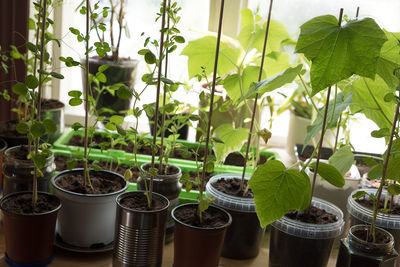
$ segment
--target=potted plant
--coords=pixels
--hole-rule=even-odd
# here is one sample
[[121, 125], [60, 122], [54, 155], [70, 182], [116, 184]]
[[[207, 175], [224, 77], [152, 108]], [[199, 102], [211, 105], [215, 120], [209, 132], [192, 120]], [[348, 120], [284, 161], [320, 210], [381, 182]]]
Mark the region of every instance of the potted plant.
[[[98, 41], [94, 43], [94, 48], [99, 53], [95, 56], [89, 58], [89, 71], [93, 76], [101, 70], [101, 66], [108, 65], [107, 69], [103, 71], [103, 75], [97, 75], [92, 84], [93, 89], [93, 96], [96, 100], [96, 109], [100, 115], [109, 117], [115, 113], [119, 113], [130, 109], [131, 97], [121, 98], [118, 94], [118, 90], [122, 85], [132, 89], [135, 83], [135, 75], [138, 63], [138, 60], [122, 57], [120, 55], [120, 47], [123, 31], [129, 39], [129, 32], [128, 25], [124, 17], [127, 15], [126, 5], [127, 1], [124, 0], [120, 1], [112, 0], [110, 1], [103, 1], [97, 2], [89, 8], [89, 12], [97, 15], [91, 16], [91, 21], [94, 27]], [[107, 28], [109, 32], [108, 39], [105, 35]]]
[[[86, 15], [86, 34], [81, 33], [76, 29], [70, 29], [78, 35], [78, 41], [83, 42], [85, 46], [86, 64], [82, 65], [71, 58], [63, 59], [67, 66], [75, 66], [79, 65], [85, 70], [86, 76], [86, 83], [84, 95], [85, 111], [85, 122], [84, 127], [78, 123], [73, 124], [74, 129], [83, 127], [85, 132], [85, 143], [83, 156], [84, 168], [80, 169], [66, 170], [52, 177], [51, 181], [57, 195], [61, 200], [63, 207], [60, 211], [58, 218], [57, 225], [58, 243], [65, 248], [71, 248], [84, 251], [94, 251], [97, 249], [112, 249], [112, 243], [114, 239], [115, 218], [116, 208], [115, 200], [118, 195], [126, 190], [128, 185], [123, 176], [110, 171], [91, 169], [88, 163], [88, 146], [89, 132], [94, 132], [94, 126], [89, 126], [88, 121], [89, 105], [89, 101], [95, 104], [94, 98], [89, 98], [91, 81], [90, 79], [88, 63], [89, 51], [93, 48], [89, 46], [90, 39], [89, 35], [90, 31], [90, 20], [99, 15], [89, 11], [89, 1], [86, 1], [86, 5], [81, 7], [80, 12]], [[80, 98], [83, 93], [76, 91], [69, 91], [71, 98], [70, 105], [79, 105], [84, 101]], [[102, 118], [98, 117], [96, 122]]]
[[[400, 174], [398, 170], [398, 158], [396, 154], [399, 150], [399, 139], [394, 139], [398, 134], [398, 123], [400, 102], [398, 98], [396, 90], [392, 95], [391, 101], [397, 102], [387, 149], [385, 154], [385, 158], [381, 172], [381, 178], [378, 190], [360, 190], [353, 193], [349, 200], [349, 211], [352, 215], [352, 226], [347, 237], [341, 240], [341, 244], [338, 257], [337, 266], [354, 266], [358, 265], [381, 266], [399, 266], [400, 263], [397, 262], [398, 254], [395, 249], [400, 246], [396, 242], [400, 235], [399, 229], [392, 229], [399, 225], [396, 219], [396, 205], [398, 205], [394, 200], [393, 196], [400, 194], [400, 188], [396, 181]], [[394, 72], [400, 80], [399, 72], [399, 67], [395, 68]], [[372, 209], [366, 204], [361, 204], [364, 203], [372, 202]], [[354, 199], [364, 198], [358, 204]], [[387, 192], [383, 193], [384, 186], [387, 186]], [[392, 196], [389, 200], [389, 194]], [[364, 225], [366, 223], [371, 225]]]
[[[151, 163], [142, 165], [139, 170], [141, 182], [137, 183], [139, 191], [123, 193], [117, 200], [118, 207], [117, 214], [117, 225], [116, 230], [117, 246], [114, 251], [113, 260], [113, 265], [122, 265], [127, 263], [133, 266], [161, 266], [168, 209], [170, 204], [169, 198], [175, 199], [175, 175], [180, 175], [180, 169], [175, 167], [178, 173], [176, 173], [166, 165], [162, 165], [162, 162], [157, 166], [155, 162], [155, 155], [157, 147], [156, 140], [156, 135], [154, 135], [152, 144], [152, 159]], [[164, 0], [156, 21], [161, 17], [161, 34], [159, 44], [156, 40], [152, 41], [158, 50], [159, 54], [158, 60], [150, 49], [139, 50], [139, 54], [145, 55], [146, 61], [150, 64], [157, 64], [152, 73], [145, 75], [150, 78], [146, 81], [146, 86], [156, 83], [157, 87], [155, 113], [158, 117], [158, 108], [161, 84], [161, 81], [165, 82], [166, 77], [162, 78], [162, 69], [165, 50], [169, 47], [169, 39], [164, 40], [164, 33], [168, 35], [172, 33], [166, 25], [167, 16], [175, 16], [180, 9], [175, 1], [171, 6], [171, 3]], [[138, 124], [136, 124], [136, 128], [132, 129], [134, 140], [134, 168], [139, 167], [136, 155], [139, 135], [137, 130]], [[134, 103], [133, 114], [137, 121], [143, 110], [136, 106], [137, 101], [140, 93], [136, 93], [137, 98]], [[133, 240], [128, 245], [124, 244], [125, 240]], [[157, 68], [157, 78], [153, 79], [153, 75]], [[157, 132], [157, 124], [155, 124], [154, 132]], [[127, 177], [131, 176], [131, 172], [127, 171]], [[149, 42], [150, 38], [145, 41], [145, 45]], [[160, 182], [165, 188], [160, 186]], [[157, 190], [161, 194], [156, 193]]]
[[[224, 174], [213, 176], [206, 185], [206, 191], [209, 196], [215, 199], [214, 204], [228, 211], [232, 217], [232, 224], [228, 229], [226, 234], [222, 251], [222, 256], [237, 259], [244, 259], [253, 258], [258, 255], [261, 239], [262, 240], [264, 229], [261, 227], [255, 211], [255, 207], [252, 190], [248, 185], [249, 177], [245, 177], [247, 163], [249, 156], [249, 152], [255, 119], [257, 102], [261, 98], [265, 92], [274, 90], [292, 81], [301, 70], [301, 65], [297, 66], [294, 71], [290, 68], [284, 72], [267, 80], [261, 81], [266, 48], [267, 44], [270, 21], [272, 6], [271, 0], [265, 34], [264, 45], [261, 58], [261, 65], [259, 69], [258, 83], [258, 89], [248, 88], [249, 98], [254, 98], [253, 110], [252, 110], [244, 163], [243, 171], [242, 175], [238, 174]], [[270, 137], [266, 133], [263, 137], [266, 143]], [[279, 79], [284, 80], [280, 83]], [[255, 95], [253, 96], [254, 91], [256, 91]], [[247, 102], [247, 99], [242, 100]], [[263, 134], [258, 132], [256, 134]]]
[[[344, 227], [343, 214], [339, 208], [329, 202], [313, 197], [317, 174], [333, 185], [341, 187], [345, 184], [344, 178], [335, 166], [320, 162], [322, 144], [328, 121], [331, 87], [342, 80], [349, 78], [353, 73], [374, 78], [376, 71], [376, 63], [381, 48], [386, 39], [383, 32], [373, 20], [368, 18], [361, 20], [349, 20], [344, 28], [341, 24], [343, 9], [341, 9], [339, 20], [332, 16], [320, 16], [310, 20], [301, 26], [301, 32], [296, 47], [296, 51], [304, 54], [312, 62], [311, 72], [312, 96], [328, 87], [327, 96], [321, 127], [321, 137], [318, 144], [316, 162], [306, 161], [300, 171], [288, 169], [279, 161], [269, 161], [265, 164], [258, 167], [249, 182], [255, 196], [256, 209], [262, 225], [272, 222], [270, 245], [270, 266], [326, 266], [333, 243], [336, 237], [341, 234]], [[326, 60], [326, 56], [335, 57], [341, 53], [341, 49], [334, 49], [330, 44], [329, 38], [339, 38], [341, 45], [352, 44], [360, 40], [360, 33], [365, 27], [369, 28], [369, 32], [374, 32], [374, 38], [363, 39], [363, 44], [369, 44], [368, 49], [364, 49], [361, 59], [372, 66], [367, 70], [358, 70], [359, 62], [352, 64], [352, 58], [345, 56], [339, 65]], [[311, 186], [308, 176], [303, 172], [309, 165], [313, 169], [314, 173]], [[310, 48], [311, 44], [320, 42], [318, 49]], [[343, 72], [337, 71], [343, 68], [342, 63], [349, 67]]]
[[225, 211], [217, 207], [208, 205], [213, 199], [203, 196], [203, 190], [205, 182], [205, 175], [209, 165], [213, 165], [213, 161], [208, 157], [211, 132], [212, 107], [213, 107], [219, 54], [224, 4], [224, 0], [222, 0], [219, 18], [219, 23], [216, 47], [214, 68], [210, 101], [210, 108], [208, 116], [208, 125], [205, 140], [205, 153], [203, 161], [201, 178], [197, 179], [199, 183], [199, 196], [198, 203], [194, 204], [184, 204], [174, 208], [172, 212], [172, 216], [175, 222], [174, 237], [174, 266], [178, 267], [185, 266], [218, 266], [219, 259], [226, 230], [232, 220], [230, 215]]
[[42, 192], [38, 192], [37, 182], [43, 175], [42, 169], [46, 163], [46, 158], [49, 154], [49, 150], [39, 144], [39, 138], [43, 136], [46, 132], [52, 132], [56, 125], [50, 121], [41, 121], [41, 99], [43, 83], [50, 76], [44, 70], [45, 38], [47, 11], [47, 1], [40, 1], [34, 3], [38, 12], [38, 17], [42, 20], [36, 24], [41, 25], [40, 34], [40, 42], [34, 47], [36, 48], [35, 57], [39, 58], [38, 78], [33, 75], [29, 75], [24, 83], [18, 83], [18, 91], [20, 96], [25, 97], [28, 93], [32, 98], [34, 105], [28, 121], [22, 121], [18, 123], [20, 132], [26, 133], [30, 141], [34, 143], [33, 148], [28, 147], [25, 156], [26, 161], [33, 162], [34, 167], [30, 176], [33, 185], [31, 191], [26, 191], [9, 194], [3, 197], [0, 201], [0, 207], [2, 210], [4, 219], [4, 231], [6, 243], [6, 254], [5, 259], [8, 264], [14, 266], [29, 265], [44, 266], [51, 262], [53, 251], [53, 242], [57, 213], [61, 207], [60, 199], [48, 193]]

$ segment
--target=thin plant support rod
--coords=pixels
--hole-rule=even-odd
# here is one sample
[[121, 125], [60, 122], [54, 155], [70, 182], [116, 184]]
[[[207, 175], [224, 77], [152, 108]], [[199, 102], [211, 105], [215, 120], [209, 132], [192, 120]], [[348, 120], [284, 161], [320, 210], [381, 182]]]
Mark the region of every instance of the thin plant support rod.
[[86, 35], [85, 40], [86, 38], [85, 46], [86, 44], [85, 63], [85, 110], [84, 133], [84, 176], [83, 183], [85, 187], [87, 184], [87, 180], [89, 179], [88, 174], [88, 154], [87, 150], [88, 144], [88, 124], [89, 102], [89, 53], [88, 55], [89, 47], [89, 19], [90, 1], [86, 0]]
[[[162, 26], [161, 27], [160, 45], [159, 50], [159, 64], [158, 68], [157, 89], [156, 96], [155, 113], [153, 137], [153, 143], [154, 147], [156, 147], [157, 129], [157, 124], [159, 112], [159, 99], [161, 83], [162, 67], [162, 59], [164, 43], [164, 30], [165, 24], [166, 4], [166, 0], [163, 0]], [[152, 202], [153, 182], [153, 177], [151, 174], [150, 176], [149, 195], [148, 195], [150, 206]], [[151, 168], [154, 168], [155, 160], [155, 152], [153, 148], [152, 151], [152, 155]]]
[[[41, 71], [43, 68], [44, 50], [45, 42], [44, 44], [45, 34], [45, 30], [47, 10], [47, 1], [43, 1], [43, 8], [41, 5], [42, 11], [42, 22], [40, 50], [40, 67]], [[41, 107], [42, 85], [42, 76], [43, 75], [39, 74], [38, 96], [37, 105], [37, 118], [36, 118], [40, 123], [41, 117]], [[37, 169], [35, 165], [34, 170], [33, 179], [32, 206], [35, 208], [37, 200]], [[35, 139], [35, 155], [36, 157], [38, 153], [39, 139], [37, 136]]]
[[377, 199], [378, 203], [374, 205], [373, 219], [372, 222], [371, 227], [371, 231], [370, 231], [373, 238], [374, 243], [375, 241], [375, 226], [378, 209], [378, 204], [382, 194], [383, 187], [385, 184], [386, 175], [389, 161], [393, 142], [393, 140], [395, 133], [397, 121], [398, 121], [400, 104], [398, 101], [397, 103], [395, 113], [390, 136], [388, 146], [386, 153], [383, 169], [382, 174], [382, 178], [377, 193]]
[[[246, 150], [242, 175], [241, 181], [239, 189], [239, 193], [243, 189], [247, 164], [250, 145], [251, 143], [252, 134], [254, 123], [257, 105], [258, 98], [259, 96], [258, 91], [255, 96], [253, 109], [252, 112], [252, 116], [249, 131]], [[258, 82], [260, 82], [262, 78], [262, 74], [267, 43], [270, 23], [272, 10], [273, 0], [270, 0], [267, 22], [264, 41], [262, 54], [261, 61], [260, 69], [258, 78]]]
[[[165, 132], [165, 116], [166, 116], [165, 112], [166, 98], [167, 90], [167, 86], [164, 82], [163, 91], [163, 109], [162, 113], [161, 132], [161, 141], [160, 145], [159, 162], [159, 173], [161, 173], [162, 169], [162, 163], [163, 157], [162, 159], [163, 153], [163, 148]], [[168, 68], [168, 49], [166, 49], [165, 56], [165, 64], [164, 77], [167, 78]], [[169, 30], [170, 23], [170, 19], [168, 15], [167, 22], [167, 27]], [[169, 32], [167, 32], [166, 41], [168, 44], [169, 40]], [[170, 5], [171, 1], [169, 0], [168, 1], [168, 9], [170, 9]], [[158, 117], [157, 120], [158, 122]]]
[[222, 29], [222, 25], [224, 6], [224, 0], [221, 0], [220, 12], [219, 17], [219, 21], [217, 39], [215, 58], [212, 84], [210, 100], [210, 105], [208, 117], [208, 121], [206, 137], [205, 152], [203, 163], [203, 166], [201, 180], [201, 185], [199, 189], [199, 192], [200, 200], [202, 199], [203, 189], [205, 181], [206, 167], [209, 150], [209, 143], [211, 128], [211, 122], [213, 109], [214, 99], [215, 88], [216, 84], [217, 72], [219, 54], [221, 35]]
[[[312, 196], [313, 196], [315, 185], [317, 174], [317, 173], [322, 152], [323, 141], [324, 135], [326, 131], [325, 126], [326, 128], [327, 115], [329, 106], [329, 102], [331, 91], [331, 86], [329, 86], [328, 89], [327, 97], [325, 107], [322, 127], [320, 141], [319, 139], [318, 151], [315, 168], [313, 172], [313, 177], [311, 191], [311, 196]], [[340, 26], [342, 21], [343, 13], [343, 8], [341, 8], [340, 11], [338, 25]], [[311, 208], [312, 198], [312, 197], [311, 197], [308, 210]]]

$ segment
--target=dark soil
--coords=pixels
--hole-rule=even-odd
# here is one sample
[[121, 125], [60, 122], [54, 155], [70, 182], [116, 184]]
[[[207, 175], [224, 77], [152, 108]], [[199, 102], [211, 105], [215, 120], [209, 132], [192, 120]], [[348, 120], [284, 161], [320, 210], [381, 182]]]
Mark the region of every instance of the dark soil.
[[112, 193], [118, 191], [123, 188], [123, 187], [119, 180], [107, 179], [99, 176], [95, 176], [93, 171], [90, 176], [91, 181], [93, 189], [88, 186], [89, 185], [84, 186], [83, 174], [73, 174], [66, 176], [64, 176], [56, 181], [57, 185], [66, 190], [77, 193], [86, 194], [105, 194]]
[[209, 207], [206, 211], [204, 211], [202, 215], [203, 220], [201, 224], [197, 212], [197, 205], [188, 205], [175, 210], [174, 214], [177, 219], [182, 222], [189, 225], [197, 227], [206, 228], [213, 228], [220, 227], [224, 225], [229, 221], [226, 215], [213, 207]]
[[32, 194], [26, 194], [18, 195], [10, 198], [3, 204], [3, 208], [8, 211], [11, 211], [18, 214], [23, 214], [42, 213], [51, 211], [55, 209], [59, 206], [59, 201], [55, 198], [47, 195], [39, 194], [37, 202], [35, 209], [32, 208]]
[[[190, 179], [191, 181], [195, 181], [196, 176], [197, 178], [197, 173], [194, 171], [190, 171], [189, 173]], [[205, 175], [205, 184], [206, 184], [211, 177], [215, 175], [214, 173], [206, 172]], [[197, 190], [200, 188], [196, 185], [192, 184], [192, 190]], [[184, 188], [186, 188], [186, 185], [184, 184], [181, 186]], [[200, 178], [202, 174], [200, 171]], [[205, 190], [205, 186], [204, 184], [204, 186], [203, 190]], [[184, 172], [183, 174], [185, 174]]]
[[[110, 149], [110, 140], [108, 137], [104, 137], [99, 134], [95, 134], [89, 147], [101, 149], [100, 143], [104, 145], [103, 149]], [[244, 166], [244, 157], [239, 153], [230, 153], [225, 160], [224, 165], [240, 166]], [[174, 151], [170, 158], [182, 159], [194, 161], [196, 160], [195, 156], [191, 152], [189, 157], [179, 149]], [[69, 141], [67, 145], [72, 146], [83, 146], [83, 138], [79, 135], [73, 135]], [[152, 155], [152, 147], [147, 145], [141, 144], [137, 149], [137, 153], [139, 154]], [[132, 143], [128, 143], [128, 145], [123, 145], [119, 144], [114, 147], [114, 149], [119, 149], [129, 153], [133, 153], [134, 147]], [[199, 148], [197, 158], [200, 159], [205, 155], [205, 148]], [[264, 164], [268, 159], [268, 158], [260, 154], [260, 159], [258, 164]]]
[[42, 99], [41, 106], [42, 109], [44, 110], [48, 110], [62, 108], [65, 106], [63, 103], [57, 100], [53, 99]]
[[146, 196], [143, 194], [134, 194], [136, 195], [131, 195], [128, 197], [123, 198], [120, 202], [121, 205], [125, 207], [130, 209], [143, 211], [146, 210], [159, 210], [163, 208], [167, 205], [167, 203], [157, 195], [153, 195], [152, 200], [152, 204], [150, 208], [148, 206], [148, 202]]
[[[167, 170], [165, 173], [165, 164], [162, 165], [161, 172], [159, 169], [159, 164], [155, 162], [154, 167], [158, 170], [158, 174], [161, 175], [174, 175], [178, 173], [179, 173], [179, 169], [176, 166], [170, 165], [167, 166]], [[149, 164], [145, 166], [144, 165], [144, 170], [147, 171], [149, 171], [151, 167], [151, 165]]]
[[[370, 235], [368, 230], [366, 229], [359, 229], [355, 231], [354, 230], [353, 234], [360, 239], [369, 242], [373, 242], [372, 238]], [[386, 244], [390, 242], [390, 239], [388, 235], [381, 231], [376, 231], [375, 233], [376, 239], [374, 243], [377, 244]]]
[[26, 137], [26, 135], [18, 133], [16, 130], [16, 126], [18, 123], [18, 121], [16, 120], [8, 120], [10, 121], [5, 121], [1, 123], [0, 124], [0, 135], [6, 137], [12, 137], [16, 138], [21, 137]]
[[338, 220], [337, 216], [317, 207], [311, 206], [311, 208], [307, 211], [291, 211], [285, 215], [287, 217], [293, 220], [300, 221], [305, 223], [320, 224], [327, 224], [336, 222]]
[[15, 159], [20, 160], [28, 160], [27, 157], [29, 153], [28, 148], [29, 147], [25, 146], [21, 145], [20, 147], [19, 145], [19, 149], [13, 150], [12, 153], [10, 153]]
[[244, 185], [242, 189], [239, 192], [241, 180], [237, 178], [229, 178], [227, 179], [220, 179], [213, 183], [212, 184], [213, 187], [219, 191], [226, 194], [239, 197], [250, 198], [254, 198], [254, 195], [251, 189], [249, 188], [245, 195], [243, 195], [245, 190], [247, 186], [247, 180], [244, 181]]
[[[373, 208], [373, 201], [370, 199], [364, 198], [356, 199], [356, 201], [361, 205], [367, 208], [372, 210]], [[388, 214], [399, 215], [400, 215], [400, 205], [396, 203], [395, 203], [392, 208], [392, 209], [387, 212]], [[378, 209], [383, 209], [384, 207], [384, 201], [382, 200], [380, 200], [378, 204]], [[390, 200], [389, 198], [389, 202], [390, 204]], [[389, 204], [388, 207], [389, 209]]]
[[[297, 144], [296, 145], [297, 149], [297, 153], [300, 160], [305, 161], [310, 158], [314, 150], [314, 147], [309, 145], [307, 145], [303, 152], [303, 145]], [[333, 151], [329, 148], [322, 147], [321, 159], [328, 159], [333, 155]]]

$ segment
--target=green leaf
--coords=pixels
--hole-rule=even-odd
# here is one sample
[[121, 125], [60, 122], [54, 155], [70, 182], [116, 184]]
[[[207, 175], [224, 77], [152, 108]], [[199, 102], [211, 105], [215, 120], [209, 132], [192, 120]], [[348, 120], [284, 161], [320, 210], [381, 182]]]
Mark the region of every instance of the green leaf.
[[256, 211], [262, 227], [263, 227], [272, 222], [279, 219], [289, 211], [296, 209], [303, 209], [306, 207], [305, 200], [311, 198], [311, 188], [309, 178], [297, 170], [287, 169], [280, 161], [274, 160], [269, 160], [264, 164], [257, 167], [249, 181], [249, 184], [254, 194], [254, 199], [256, 206]]
[[75, 98], [79, 98], [82, 94], [82, 93], [81, 91], [73, 90], [71, 91], [70, 92], [69, 90], [68, 95]]
[[45, 134], [46, 130], [46, 128], [42, 123], [36, 122], [32, 125], [31, 129], [31, 133], [32, 133], [34, 137], [41, 137]]
[[156, 63], [156, 56], [150, 51], [148, 51], [145, 55], [145, 60], [147, 64], [152, 64]]
[[103, 64], [105, 65], [101, 65], [98, 69], [98, 72], [103, 72], [109, 68], [111, 66], [108, 64]]
[[50, 75], [55, 78], [60, 79], [64, 79], [64, 76], [62, 74], [55, 72], [50, 72]]
[[32, 155], [32, 159], [34, 163], [35, 166], [39, 169], [45, 168], [44, 167], [46, 163], [46, 158], [45, 156], [41, 154], [36, 154], [38, 155]]
[[[185, 55], [188, 56], [188, 70], [190, 79], [196, 76], [196, 74], [202, 74], [202, 67], [204, 67], [207, 75], [213, 72], [214, 68], [215, 54], [217, 37], [213, 36], [205, 36], [207, 37], [200, 38], [193, 41], [188, 42], [187, 46], [182, 51], [181, 55]], [[240, 49], [234, 47], [234, 45], [221, 40], [220, 46], [220, 50], [217, 73], [221, 76], [223, 75], [236, 68], [232, 63], [236, 64], [239, 58], [240, 54]]]
[[77, 131], [77, 130], [84, 127], [83, 125], [78, 122], [76, 122], [70, 127], [73, 127], [71, 128], [75, 130], [73, 131]]
[[129, 181], [133, 176], [133, 174], [131, 170], [129, 169], [127, 169], [124, 174], [124, 177], [125, 181]]
[[387, 191], [388, 189], [389, 194], [394, 195], [399, 195], [400, 193], [400, 185], [398, 184], [391, 184], [389, 185]]
[[[351, 104], [352, 98], [352, 94], [351, 92], [344, 97], [342, 93], [338, 93], [336, 101], [336, 105], [334, 108], [334, 100], [330, 100], [330, 104], [328, 105], [327, 122], [326, 129], [330, 129], [336, 127], [339, 119], [343, 111]], [[311, 125], [307, 127], [307, 134], [303, 144], [308, 144], [310, 140], [322, 131], [323, 120], [323, 116], [318, 116], [316, 120]], [[321, 108], [321, 114], [323, 114], [325, 107]]]
[[359, 191], [352, 195], [352, 198], [358, 198], [356, 199], [364, 197], [367, 193], [364, 191]]
[[368, 178], [371, 180], [379, 179], [382, 178], [383, 170], [383, 165], [384, 164], [380, 163], [376, 165], [368, 172]]
[[[344, 177], [343, 176], [334, 166], [327, 164], [323, 162], [319, 162], [319, 166], [317, 172], [321, 177], [331, 184], [337, 187], [343, 187], [345, 183]], [[310, 169], [311, 167], [314, 171], [315, 170], [316, 162], [314, 162], [310, 164]]]
[[226, 90], [229, 97], [235, 102], [239, 100], [248, 93], [249, 88], [252, 83], [258, 79], [260, 68], [259, 66], [248, 66], [244, 68], [240, 78], [238, 74], [232, 74], [227, 76], [224, 80], [223, 86]]
[[25, 83], [28, 88], [33, 89], [37, 87], [38, 87], [39, 83], [38, 79], [33, 75], [28, 75], [25, 80]]
[[300, 64], [295, 67], [291, 67], [287, 69], [283, 72], [275, 76], [256, 83], [253, 83], [250, 87], [248, 92], [245, 97], [245, 99], [247, 99], [254, 98], [256, 93], [258, 92], [260, 97], [266, 92], [270, 92], [276, 89], [280, 88], [285, 85], [292, 82], [301, 71], [303, 66]]
[[105, 126], [106, 128], [107, 129], [111, 131], [117, 130], [116, 126], [112, 123], [111, 122], [107, 122]]
[[16, 131], [21, 134], [26, 134], [29, 130], [29, 125], [26, 123], [22, 121], [20, 121], [16, 126]]
[[[386, 178], [389, 179], [393, 180], [400, 181], [400, 167], [399, 169], [400, 163], [400, 139], [395, 139], [392, 144], [391, 155], [390, 155], [386, 174]], [[384, 157], [385, 159], [385, 156], [387, 152], [385, 152]]]
[[376, 161], [372, 158], [370, 158], [366, 157], [368, 158], [363, 158], [362, 161], [366, 166], [374, 166], [378, 164], [377, 161]]
[[339, 26], [336, 17], [328, 15], [313, 18], [305, 23], [300, 27], [301, 31], [296, 48], [296, 53], [303, 53], [312, 63], [310, 74], [312, 86], [312, 95], [349, 77], [354, 74], [371, 78], [375, 77], [378, 60], [382, 46], [387, 40], [385, 34], [372, 18], [348, 21], [344, 26]]
[[387, 32], [385, 29], [384, 31], [388, 40], [383, 44], [377, 64], [377, 73], [386, 83], [390, 88], [394, 88], [398, 83], [398, 78], [393, 74], [393, 70], [400, 66], [400, 56], [399, 51], [398, 40], [400, 40], [400, 33]]
[[[352, 113], [356, 113], [360, 112], [375, 123], [380, 128], [389, 128], [390, 130], [393, 121], [395, 110], [395, 102], [384, 102], [384, 96], [389, 93], [394, 93], [394, 88], [389, 88], [380, 76], [376, 76], [375, 81], [367, 78], [360, 78], [351, 82], [342, 83], [340, 87], [346, 95], [352, 92], [352, 104], [350, 107]], [[379, 110], [377, 102], [382, 109], [382, 111]]]
[[57, 131], [57, 127], [53, 120], [49, 119], [46, 119], [42, 122], [46, 129], [46, 132], [51, 134], [56, 132]]
[[216, 143], [213, 148], [214, 150], [217, 162], [223, 162], [228, 154], [234, 152], [239, 151], [247, 139], [248, 135], [248, 129], [242, 128], [238, 128], [234, 129], [231, 124], [223, 124], [214, 130], [215, 135], [224, 143]]
[[77, 163], [78, 163], [76, 159], [69, 159], [66, 164], [68, 170], [74, 169], [76, 167]]
[[28, 94], [28, 89], [26, 85], [23, 83], [17, 82], [19, 83], [17, 83], [12, 87], [12, 91], [16, 94], [22, 96], [26, 96], [27, 92]]
[[96, 74], [96, 78], [102, 83], [106, 83], [107, 81], [106, 75], [105, 74], [101, 72], [97, 72]]
[[178, 43], [184, 43], [185, 41], [184, 37], [180, 36], [175, 36], [175, 41]]
[[110, 122], [116, 124], [122, 124], [124, 121], [124, 117], [119, 115], [114, 115], [110, 117]]
[[122, 86], [117, 90], [117, 94], [118, 98], [122, 99], [123, 100], [127, 100], [131, 98], [132, 97], [132, 93], [129, 88], [125, 85], [123, 86]]
[[72, 98], [69, 100], [69, 104], [72, 106], [77, 106], [81, 104], [82, 104], [83, 100], [79, 98]]
[[37, 52], [37, 48], [36, 45], [30, 42], [28, 42], [27, 41], [26, 46], [31, 52], [35, 53]]
[[119, 125], [117, 124], [115, 125], [117, 129], [117, 132], [122, 136], [126, 136], [126, 130]]
[[380, 138], [390, 136], [390, 132], [389, 128], [383, 128], [381, 129], [372, 131], [371, 134], [372, 137], [376, 138]]
[[354, 161], [354, 154], [352, 153], [350, 145], [346, 145], [344, 146], [343, 146], [332, 155], [329, 159], [329, 164], [335, 167], [340, 173], [343, 177], [345, 175], [347, 171], [349, 171]]

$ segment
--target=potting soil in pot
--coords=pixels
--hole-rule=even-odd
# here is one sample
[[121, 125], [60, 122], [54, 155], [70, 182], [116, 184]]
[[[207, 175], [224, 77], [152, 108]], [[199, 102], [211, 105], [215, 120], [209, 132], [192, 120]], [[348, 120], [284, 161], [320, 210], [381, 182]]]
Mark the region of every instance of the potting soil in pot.
[[132, 195], [128, 197], [123, 198], [120, 202], [121, 205], [125, 207], [130, 209], [143, 211], [146, 210], [157, 210], [161, 209], [166, 206], [165, 201], [159, 197], [153, 194], [152, 201], [150, 209], [148, 206], [148, 202], [147, 197], [143, 194], [135, 194], [137, 195]]
[[110, 193], [115, 192], [122, 189], [123, 185], [119, 181], [96, 176], [91, 174], [90, 178], [93, 189], [88, 185], [84, 185], [84, 179], [83, 174], [77, 174], [72, 175], [64, 176], [56, 181], [57, 185], [66, 190], [77, 193], [86, 194], [106, 194]]
[[237, 174], [221, 174], [213, 177], [210, 182], [211, 188], [207, 183], [207, 194], [215, 198], [214, 204], [226, 210], [232, 217], [232, 223], [228, 228], [225, 237], [221, 255], [224, 257], [235, 259], [247, 259], [256, 257], [258, 255], [261, 241], [265, 230], [261, 227], [255, 210], [254, 195], [251, 188], [247, 188], [247, 179], [244, 180], [243, 188], [240, 190], [241, 179], [241, 175]]
[[223, 226], [227, 223], [227, 219], [225, 215], [214, 209], [208, 209], [202, 213], [202, 222], [200, 222], [197, 212], [197, 206], [186, 206], [183, 208], [178, 209], [175, 213], [175, 217], [181, 221], [181, 222], [192, 226], [204, 228], [215, 228]]
[[59, 206], [59, 200], [55, 198], [48, 195], [39, 194], [35, 208], [33, 210], [32, 203], [32, 194], [29, 193], [25, 194], [20, 194], [10, 198], [3, 204], [2, 208], [8, 211], [19, 214], [45, 213], [46, 212], [51, 211], [55, 209]]
[[330, 254], [335, 238], [340, 235], [344, 227], [343, 214], [339, 208], [328, 202], [314, 197], [311, 208], [307, 211], [291, 211], [279, 220], [272, 223], [270, 242], [270, 251], [269, 266], [274, 267], [280, 266], [291, 267], [322, 267], [327, 266]]

